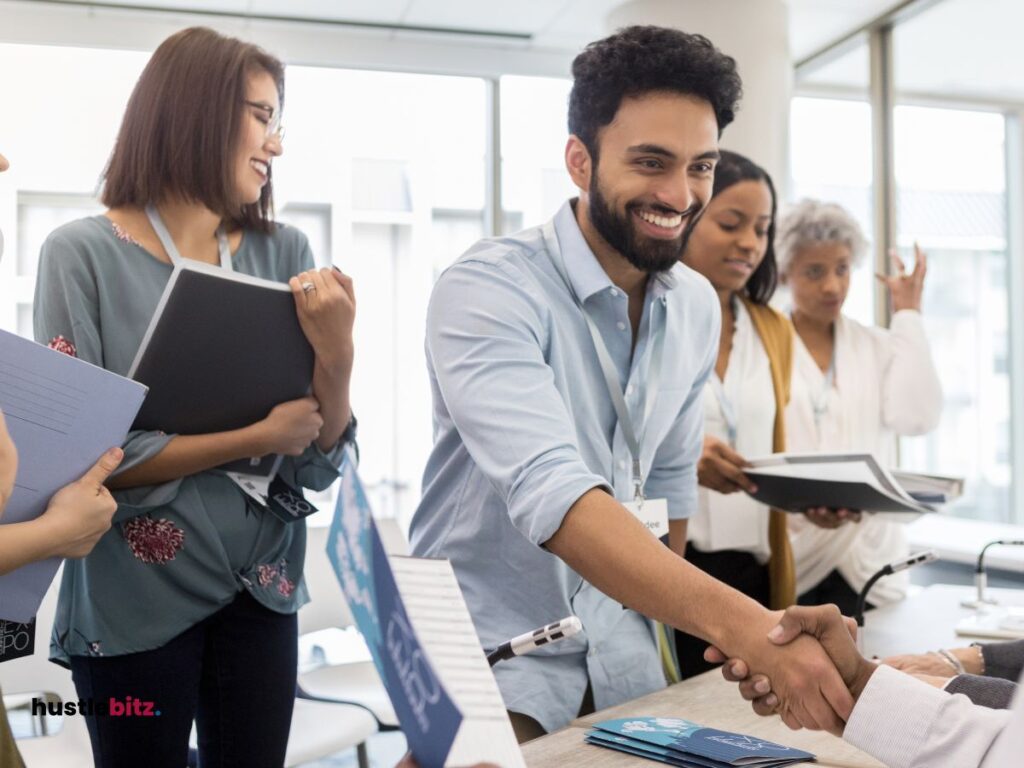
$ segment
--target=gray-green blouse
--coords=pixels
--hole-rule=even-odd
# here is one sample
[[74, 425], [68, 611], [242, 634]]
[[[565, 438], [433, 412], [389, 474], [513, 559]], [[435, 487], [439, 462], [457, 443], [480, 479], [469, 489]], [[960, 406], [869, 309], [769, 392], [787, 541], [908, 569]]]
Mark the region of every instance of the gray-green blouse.
[[[213, 469], [167, 483], [113, 492], [119, 504], [112, 527], [86, 559], [66, 561], [51, 644], [51, 659], [65, 664], [69, 656], [111, 656], [155, 649], [231, 602], [239, 591], [246, 588], [261, 604], [279, 613], [293, 613], [308, 600], [302, 576], [306, 537], [304, 522], [286, 524], [247, 501], [245, 494], [222, 473]], [[129, 234], [101, 215], [63, 225], [48, 237], [41, 250], [34, 308], [34, 328], [37, 341], [126, 376], [173, 268], [145, 251]], [[232, 260], [235, 271], [281, 282], [315, 265], [308, 243], [300, 231], [280, 224], [271, 235], [247, 231]], [[321, 491], [336, 479], [347, 433], [328, 454], [313, 445], [301, 456], [284, 460], [279, 473], [290, 484]], [[152, 458], [165, 447], [174, 435], [151, 431], [132, 431], [127, 438], [122, 471]]]

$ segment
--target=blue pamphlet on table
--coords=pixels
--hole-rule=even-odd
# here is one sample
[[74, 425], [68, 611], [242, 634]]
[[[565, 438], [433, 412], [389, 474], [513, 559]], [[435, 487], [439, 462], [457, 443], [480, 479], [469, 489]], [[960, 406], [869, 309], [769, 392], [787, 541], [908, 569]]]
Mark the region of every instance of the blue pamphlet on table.
[[775, 768], [816, 759], [813, 754], [754, 737], [705, 727], [687, 720], [675, 718], [639, 717], [609, 720], [598, 723], [586, 735], [587, 743], [685, 768]]

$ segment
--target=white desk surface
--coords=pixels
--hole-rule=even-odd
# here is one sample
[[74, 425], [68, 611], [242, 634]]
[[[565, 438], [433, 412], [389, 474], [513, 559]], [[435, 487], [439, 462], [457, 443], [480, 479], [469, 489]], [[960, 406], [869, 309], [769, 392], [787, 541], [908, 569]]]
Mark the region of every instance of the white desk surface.
[[[640, 768], [653, 765], [653, 761], [586, 744], [583, 738], [590, 724], [606, 719], [635, 716], [683, 717], [708, 726], [752, 735], [809, 751], [817, 755], [819, 768], [876, 768], [882, 764], [838, 738], [822, 732], [791, 731], [777, 718], [759, 718], [740, 697], [735, 685], [726, 682], [717, 669], [641, 698], [574, 721], [569, 727], [523, 745], [523, 752], [529, 768], [571, 768], [586, 766], [597, 768]], [[957, 622], [972, 611], [960, 607], [960, 600], [973, 598], [975, 588], [949, 585], [932, 585], [900, 603], [868, 612], [865, 622], [864, 649], [866, 654], [883, 656], [967, 645], [972, 639], [956, 636], [954, 629]], [[987, 593], [1007, 605], [1024, 605], [1024, 590], [992, 589]]]

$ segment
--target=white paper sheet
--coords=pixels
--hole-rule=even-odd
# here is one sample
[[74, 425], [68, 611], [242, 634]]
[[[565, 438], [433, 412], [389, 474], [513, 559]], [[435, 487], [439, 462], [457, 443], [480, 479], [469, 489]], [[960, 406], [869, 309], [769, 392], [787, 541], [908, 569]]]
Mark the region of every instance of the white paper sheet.
[[500, 693], [481, 646], [450, 561], [392, 556], [390, 560], [395, 579], [414, 630], [445, 688], [465, 718], [446, 762], [446, 766], [464, 766], [483, 761], [492, 762], [505, 768], [517, 768], [525, 765]]

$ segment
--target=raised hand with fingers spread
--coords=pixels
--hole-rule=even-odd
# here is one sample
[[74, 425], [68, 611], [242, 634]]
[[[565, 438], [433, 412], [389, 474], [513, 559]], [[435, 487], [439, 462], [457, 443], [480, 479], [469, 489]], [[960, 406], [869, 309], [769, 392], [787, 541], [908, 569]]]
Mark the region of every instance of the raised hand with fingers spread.
[[924, 281], [927, 270], [927, 256], [916, 242], [914, 243], [915, 262], [913, 271], [908, 274], [902, 260], [894, 249], [889, 253], [893, 267], [893, 274], [889, 275], [876, 274], [876, 278], [888, 287], [892, 301], [892, 308], [894, 312], [907, 309], [920, 311], [921, 307]]

